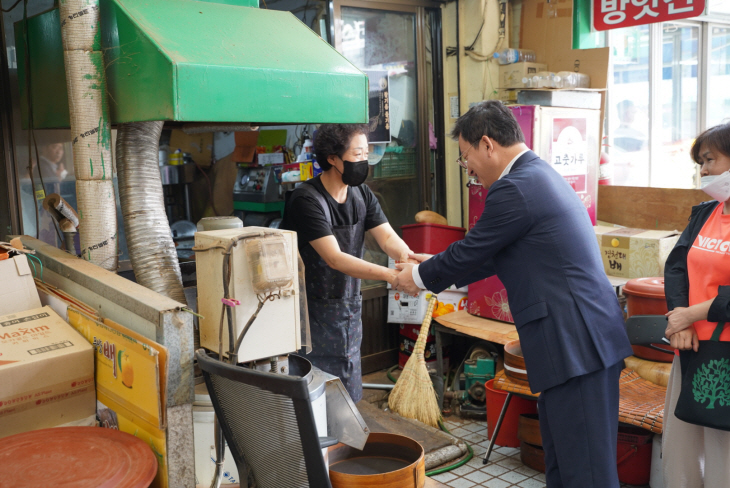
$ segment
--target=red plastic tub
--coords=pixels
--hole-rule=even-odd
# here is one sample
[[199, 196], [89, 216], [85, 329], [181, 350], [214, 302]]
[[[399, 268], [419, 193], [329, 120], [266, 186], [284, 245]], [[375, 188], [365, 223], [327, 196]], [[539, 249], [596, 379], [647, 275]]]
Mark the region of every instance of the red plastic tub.
[[[524, 398], [513, 395], [503, 421], [495, 443], [499, 446], [506, 447], [520, 447], [520, 442], [517, 435], [520, 414], [537, 414], [537, 401]], [[491, 439], [501, 411], [508, 393], [504, 391], [493, 389], [493, 379], [486, 382], [486, 403], [488, 430], [488, 437]]]
[[617, 453], [617, 465], [619, 481], [630, 485], [645, 485], [649, 484], [651, 472], [652, 446], [652, 438], [653, 434], [641, 428], [620, 426], [618, 434]]
[[404, 241], [414, 253], [437, 254], [444, 251], [450, 244], [464, 238], [466, 230], [465, 228], [448, 226], [445, 225], [426, 223], [412, 224], [401, 226]]

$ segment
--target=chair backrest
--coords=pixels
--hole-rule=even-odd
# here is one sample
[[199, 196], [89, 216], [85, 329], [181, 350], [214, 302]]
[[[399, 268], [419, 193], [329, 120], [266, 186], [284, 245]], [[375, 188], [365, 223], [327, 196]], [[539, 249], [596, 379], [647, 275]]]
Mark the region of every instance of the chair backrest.
[[668, 345], [665, 336], [665, 331], [667, 327], [667, 317], [660, 315], [634, 315], [627, 319], [625, 325], [627, 334], [630, 341], [631, 345], [636, 345], [649, 347], [658, 351], [670, 354], [674, 354], [673, 349], [658, 348], [655, 344]]
[[[316, 429], [306, 378], [258, 371], [221, 362], [208, 356], [202, 349], [196, 352], [198, 364], [201, 369], [217, 416], [230, 450], [240, 471], [245, 472], [245, 465], [251, 470], [259, 488], [331, 488]], [[312, 368], [306, 359], [296, 356], [290, 356], [290, 362], [302, 361], [307, 363], [293, 370], [308, 371]]]

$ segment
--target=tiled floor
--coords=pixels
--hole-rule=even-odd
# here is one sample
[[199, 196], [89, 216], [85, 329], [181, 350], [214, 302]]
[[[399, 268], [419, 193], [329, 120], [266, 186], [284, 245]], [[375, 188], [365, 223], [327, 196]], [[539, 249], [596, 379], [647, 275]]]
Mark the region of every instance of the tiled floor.
[[[454, 470], [433, 476], [435, 480], [454, 488], [474, 488], [478, 487], [499, 488], [542, 488], [546, 487], [544, 474], [536, 471], [522, 464], [520, 457], [519, 448], [495, 447], [491, 455], [489, 465], [483, 466], [482, 460], [488, 446], [487, 425], [486, 421], [476, 421], [452, 416], [445, 419], [444, 423], [451, 434], [465, 441], [471, 445], [475, 456], [466, 464]], [[631, 488], [630, 485], [621, 484], [622, 488]]]

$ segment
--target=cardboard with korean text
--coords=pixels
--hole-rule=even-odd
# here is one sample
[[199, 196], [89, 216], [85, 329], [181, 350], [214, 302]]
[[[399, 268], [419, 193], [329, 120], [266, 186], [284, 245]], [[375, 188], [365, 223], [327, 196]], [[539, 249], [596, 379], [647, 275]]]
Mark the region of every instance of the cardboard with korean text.
[[0, 437], [37, 429], [53, 427], [88, 418], [94, 414], [96, 407], [93, 348], [79, 333], [48, 306], [0, 317]]
[[607, 275], [630, 279], [646, 277], [658, 277], [664, 275], [664, 265], [668, 256], [674, 247], [680, 235], [678, 231], [667, 231], [609, 227], [605, 226], [595, 226], [594, 230], [597, 238], [605, 271]]
[[79, 331], [93, 347], [96, 368], [97, 404], [97, 413], [102, 427], [117, 429], [132, 434], [146, 442], [155, 454], [158, 461], [158, 470], [155, 480], [151, 486], [155, 488], [164, 488], [168, 487], [165, 418], [165, 389], [167, 370], [167, 351], [164, 347], [107, 318], [100, 321], [69, 306], [68, 311], [69, 323]]

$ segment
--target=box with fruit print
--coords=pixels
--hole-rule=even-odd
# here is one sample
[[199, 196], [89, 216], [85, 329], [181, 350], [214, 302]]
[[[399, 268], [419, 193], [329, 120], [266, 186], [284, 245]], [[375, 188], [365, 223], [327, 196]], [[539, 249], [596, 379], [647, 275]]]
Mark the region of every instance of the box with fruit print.
[[95, 350], [95, 375], [98, 392], [112, 398], [131, 412], [150, 424], [159, 428], [164, 427], [160, 390], [159, 351], [153, 348], [142, 338], [137, 338], [134, 332], [116, 324], [108, 325], [73, 309], [69, 309], [69, 322], [91, 343]]
[[[405, 293], [393, 290], [389, 290], [388, 307], [388, 323], [407, 324], [422, 324], [430, 299], [433, 294], [428, 291], [422, 291], [415, 297], [409, 295]], [[457, 310], [461, 310], [465, 309], [467, 300], [466, 291], [463, 289], [449, 289], [442, 292], [437, 295], [438, 302], [435, 307], [433, 316], [434, 318]]]
[[165, 488], [169, 486], [168, 479], [165, 407], [166, 403], [167, 353], [166, 348], [109, 319], [98, 319], [68, 307], [68, 321], [94, 347], [94, 353], [97, 401], [97, 413], [102, 427], [113, 428], [129, 433], [145, 441], [156, 455], [158, 463], [157, 475], [151, 486], [155, 488]]

